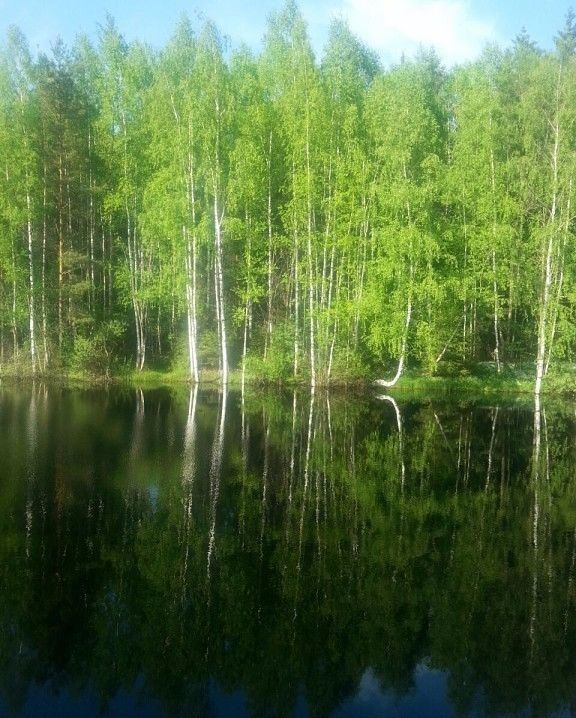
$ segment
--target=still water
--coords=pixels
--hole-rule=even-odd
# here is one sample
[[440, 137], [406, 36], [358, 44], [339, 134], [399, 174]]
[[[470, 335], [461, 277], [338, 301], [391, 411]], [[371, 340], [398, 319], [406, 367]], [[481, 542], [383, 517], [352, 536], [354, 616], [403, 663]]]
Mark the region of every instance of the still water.
[[576, 715], [576, 425], [573, 407], [497, 406], [299, 394], [242, 396], [233, 393], [81, 392], [37, 386], [0, 392], [0, 716], [100, 716], [160, 718], [166, 716], [329, 716], [334, 718], [515, 715], [564, 717]]

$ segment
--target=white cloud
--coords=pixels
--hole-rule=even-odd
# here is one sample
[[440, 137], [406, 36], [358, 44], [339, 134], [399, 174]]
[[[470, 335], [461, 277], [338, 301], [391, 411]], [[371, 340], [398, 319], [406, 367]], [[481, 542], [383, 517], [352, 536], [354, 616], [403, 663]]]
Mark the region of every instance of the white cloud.
[[497, 39], [493, 23], [474, 17], [467, 0], [341, 0], [341, 4], [334, 9], [334, 15], [346, 18], [352, 31], [388, 60], [398, 60], [402, 54], [411, 55], [420, 47], [434, 47], [443, 61], [449, 65], [475, 58], [486, 43]]

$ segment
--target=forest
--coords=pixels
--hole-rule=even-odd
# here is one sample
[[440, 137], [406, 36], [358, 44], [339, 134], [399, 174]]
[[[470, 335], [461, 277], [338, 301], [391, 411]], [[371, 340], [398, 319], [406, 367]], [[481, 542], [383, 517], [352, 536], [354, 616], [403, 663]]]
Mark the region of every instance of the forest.
[[321, 59], [315, 57], [302, 15], [292, 0], [270, 19], [260, 52], [231, 47], [211, 21], [180, 19], [171, 40], [161, 50], [125, 40], [110, 17], [102, 23], [96, 43], [80, 36], [70, 49], [58, 40], [49, 55], [32, 53], [22, 32], [12, 27], [0, 49], [0, 371], [49, 376], [70, 372], [107, 377], [128, 369], [177, 371], [195, 383], [210, 375], [227, 384], [233, 371], [244, 380], [305, 382], [312, 386], [363, 377], [393, 384], [407, 368], [429, 376], [462, 376], [484, 366], [497, 375], [515, 368], [526, 370], [538, 395], [550, 374], [571, 371], [576, 343], [576, 272], [574, 208], [576, 171], [576, 19], [570, 11], [549, 52], [541, 50], [523, 30], [507, 50], [489, 45], [477, 61], [446, 70], [432, 49], [387, 68], [338, 20], [333, 21]]

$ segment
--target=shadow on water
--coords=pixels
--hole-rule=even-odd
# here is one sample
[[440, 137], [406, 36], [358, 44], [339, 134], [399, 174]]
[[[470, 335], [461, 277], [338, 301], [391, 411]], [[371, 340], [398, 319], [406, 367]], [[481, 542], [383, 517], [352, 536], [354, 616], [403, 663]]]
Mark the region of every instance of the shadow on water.
[[127, 393], [65, 391], [36, 384], [26, 391], [0, 393], [0, 716], [11, 716], [355, 716], [576, 715], [576, 540], [575, 419], [572, 407], [512, 407], [402, 402], [387, 396], [361, 402], [323, 393], [258, 396], [193, 391], [182, 397], [164, 391]]

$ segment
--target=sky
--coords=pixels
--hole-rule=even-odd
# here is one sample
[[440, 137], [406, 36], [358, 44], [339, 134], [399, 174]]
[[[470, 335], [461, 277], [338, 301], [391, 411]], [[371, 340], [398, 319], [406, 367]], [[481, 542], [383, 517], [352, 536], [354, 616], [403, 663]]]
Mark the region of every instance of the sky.
[[[446, 66], [473, 60], [487, 43], [498, 43], [502, 48], [510, 44], [523, 27], [542, 49], [552, 48], [554, 35], [563, 27], [567, 10], [576, 0], [299, 0], [298, 5], [308, 24], [309, 33], [316, 53], [320, 58], [332, 17], [346, 19], [353, 32], [379, 54], [384, 64], [396, 62], [402, 55], [411, 56], [420, 47], [434, 47]], [[118, 27], [127, 40], [138, 39], [160, 48], [167, 42], [181, 16], [186, 13], [193, 20], [197, 15], [209, 17], [229, 39], [233, 48], [244, 42], [256, 51], [260, 48], [269, 15], [283, 7], [283, 0], [110, 0], [0, 0], [0, 38], [4, 38], [8, 27], [15, 24], [24, 32], [33, 51], [48, 51], [58, 36], [71, 45], [77, 34], [84, 33], [94, 38], [108, 13], [114, 17]]]

